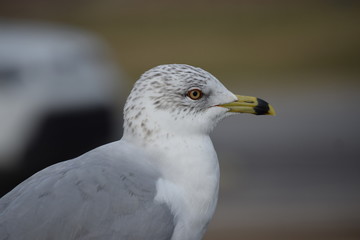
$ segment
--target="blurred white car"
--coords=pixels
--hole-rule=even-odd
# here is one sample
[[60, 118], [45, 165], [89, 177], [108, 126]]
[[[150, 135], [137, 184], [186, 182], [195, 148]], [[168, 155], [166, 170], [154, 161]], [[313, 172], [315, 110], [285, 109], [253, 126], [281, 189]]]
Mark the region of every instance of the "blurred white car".
[[117, 109], [121, 109], [120, 102], [121, 74], [109, 58], [107, 48], [103, 42], [93, 35], [76, 29], [48, 24], [40, 23], [2, 22], [0, 26], [0, 196], [10, 189], [19, 182], [39, 170], [56, 162], [72, 158], [92, 148], [115, 139], [121, 134], [121, 115]]

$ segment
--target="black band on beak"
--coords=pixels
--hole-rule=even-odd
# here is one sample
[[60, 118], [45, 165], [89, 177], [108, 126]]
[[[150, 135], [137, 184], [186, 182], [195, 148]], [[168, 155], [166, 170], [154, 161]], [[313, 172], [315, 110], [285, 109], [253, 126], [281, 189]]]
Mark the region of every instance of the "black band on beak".
[[264, 115], [268, 114], [270, 109], [269, 104], [265, 101], [259, 98], [257, 98], [258, 105], [254, 107], [255, 114], [258, 115]]

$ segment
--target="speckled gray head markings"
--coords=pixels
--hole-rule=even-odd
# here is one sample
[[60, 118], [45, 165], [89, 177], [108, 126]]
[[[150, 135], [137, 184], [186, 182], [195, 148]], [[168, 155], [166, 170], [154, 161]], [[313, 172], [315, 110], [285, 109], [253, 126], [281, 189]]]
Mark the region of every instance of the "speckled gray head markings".
[[134, 91], [138, 91], [140, 95], [144, 90], [150, 93], [150, 99], [157, 109], [170, 110], [173, 112], [181, 110], [189, 106], [184, 99], [188, 90], [193, 87], [202, 88], [206, 85], [206, 81], [212, 76], [208, 73], [201, 69], [186, 65], [175, 64], [171, 65], [162, 65], [154, 68], [145, 73], [135, 85]]
[[198, 88], [204, 91], [209, 80], [213, 80], [217, 81], [217, 79], [209, 73], [202, 69], [183, 64], [170, 64], [168, 65], [161, 65], [149, 70], [143, 74], [135, 84], [129, 96], [124, 109], [124, 128], [130, 128], [134, 132], [136, 127], [131, 123], [134, 121], [140, 121], [139, 126], [146, 132], [151, 133], [150, 129], [146, 129], [146, 121], [148, 121], [147, 117], [142, 117], [143, 111], [150, 104], [157, 110], [170, 112], [173, 116], [175, 120], [181, 118], [198, 113], [207, 109], [207, 97], [210, 93], [205, 92], [202, 98], [198, 100], [190, 100], [186, 95], [190, 88]]

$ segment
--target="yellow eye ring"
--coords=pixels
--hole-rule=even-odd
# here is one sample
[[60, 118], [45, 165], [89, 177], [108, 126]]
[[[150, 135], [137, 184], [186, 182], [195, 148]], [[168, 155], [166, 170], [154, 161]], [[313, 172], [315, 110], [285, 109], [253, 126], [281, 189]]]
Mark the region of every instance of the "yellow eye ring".
[[203, 95], [202, 91], [199, 89], [191, 89], [193, 90], [189, 90], [187, 93], [187, 95], [190, 99], [194, 100], [197, 100], [201, 98]]

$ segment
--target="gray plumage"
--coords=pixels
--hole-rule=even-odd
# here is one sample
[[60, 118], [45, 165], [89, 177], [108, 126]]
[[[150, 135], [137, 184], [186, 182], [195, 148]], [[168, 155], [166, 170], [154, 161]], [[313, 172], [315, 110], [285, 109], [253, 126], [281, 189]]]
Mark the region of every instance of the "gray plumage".
[[171, 64], [158, 66], [144, 73], [134, 86], [127, 100], [124, 110], [124, 134], [121, 140], [98, 148], [75, 159], [51, 166], [37, 173], [0, 199], [0, 240], [21, 240], [25, 239], [48, 240], [96, 239], [139, 240], [200, 240], [203, 236], [216, 208], [219, 185], [219, 168], [217, 156], [209, 135], [220, 120], [237, 112], [249, 112], [250, 106], [256, 101], [237, 101], [245, 97], [234, 95], [213, 76], [202, 69], [182, 64]]
[[[159, 173], [149, 165], [134, 162], [129, 154], [132, 149], [127, 146], [125, 150], [118, 141], [93, 150], [75, 159], [53, 165], [37, 173], [19, 185], [0, 200], [0, 240], [45, 239], [154, 239], [170, 239], [174, 228], [173, 217], [166, 204], [154, 203], [155, 185]], [[120, 157], [122, 161], [117, 161]]]

